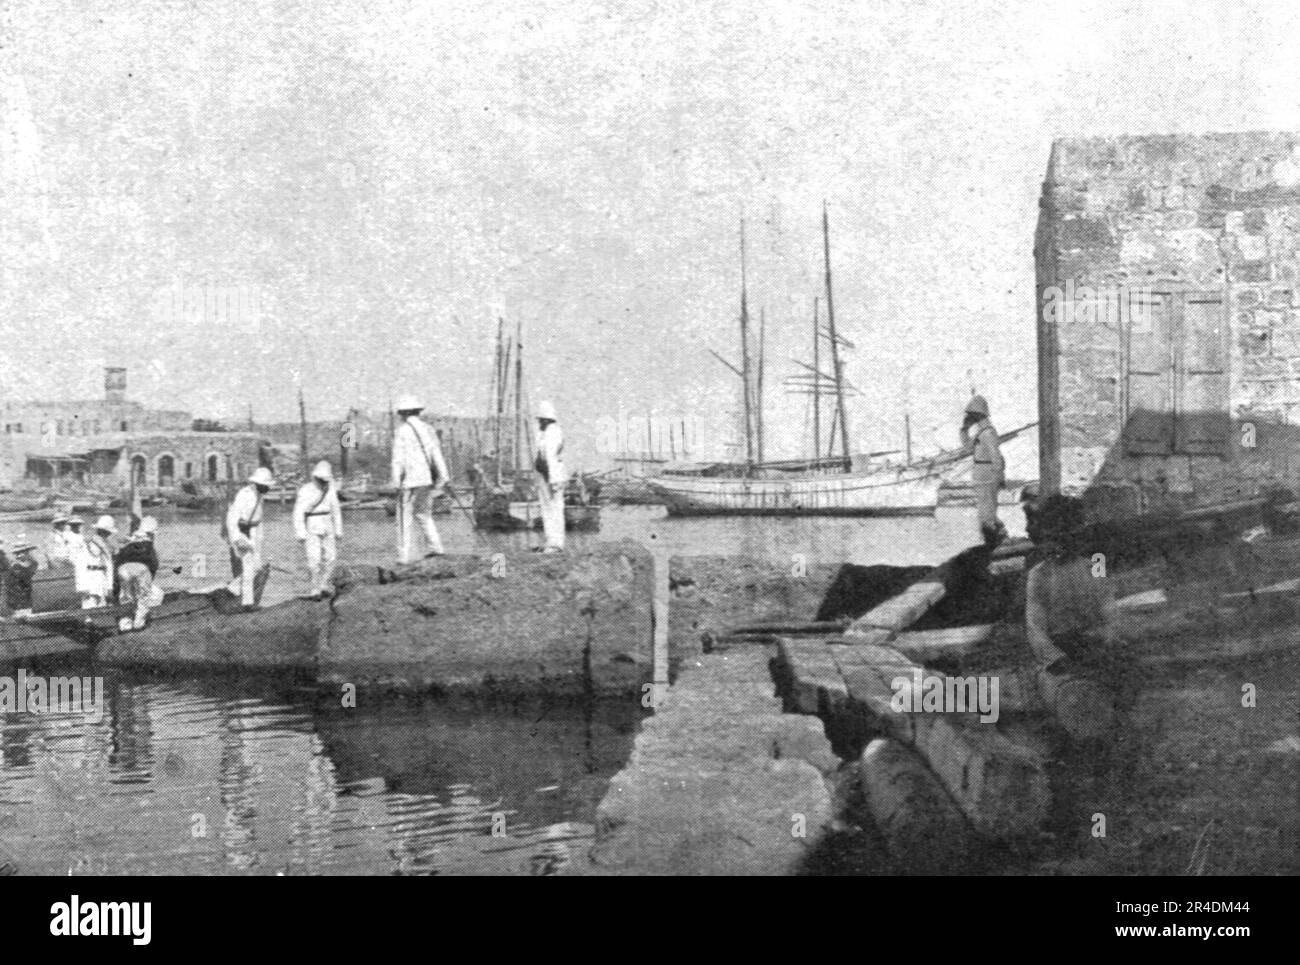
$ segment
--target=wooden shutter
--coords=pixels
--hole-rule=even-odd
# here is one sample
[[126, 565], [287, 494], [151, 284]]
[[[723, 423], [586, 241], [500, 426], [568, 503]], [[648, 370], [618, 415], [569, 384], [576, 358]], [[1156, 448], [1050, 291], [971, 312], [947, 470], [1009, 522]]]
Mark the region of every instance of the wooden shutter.
[[1129, 294], [1126, 330], [1127, 338], [1127, 378], [1124, 435], [1126, 452], [1130, 454], [1170, 454], [1173, 446], [1173, 405], [1172, 300], [1170, 294], [1145, 291], [1134, 291]]
[[1187, 293], [1183, 298], [1179, 343], [1181, 354], [1177, 385], [1176, 448], [1179, 453], [1227, 455], [1230, 436], [1226, 336], [1223, 298], [1218, 294]]

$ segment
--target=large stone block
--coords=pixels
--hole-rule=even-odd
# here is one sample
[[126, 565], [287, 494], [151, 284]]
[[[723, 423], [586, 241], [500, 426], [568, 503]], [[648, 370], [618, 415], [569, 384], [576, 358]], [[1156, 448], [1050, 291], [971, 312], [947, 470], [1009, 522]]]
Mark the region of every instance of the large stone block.
[[609, 694], [634, 693], [648, 676], [651, 660], [651, 556], [637, 545], [599, 544], [591, 550], [554, 556], [520, 553], [503, 557], [447, 557], [402, 570], [394, 583], [355, 586], [333, 603], [333, 617], [322, 639], [319, 661], [322, 680], [411, 689], [536, 691]]

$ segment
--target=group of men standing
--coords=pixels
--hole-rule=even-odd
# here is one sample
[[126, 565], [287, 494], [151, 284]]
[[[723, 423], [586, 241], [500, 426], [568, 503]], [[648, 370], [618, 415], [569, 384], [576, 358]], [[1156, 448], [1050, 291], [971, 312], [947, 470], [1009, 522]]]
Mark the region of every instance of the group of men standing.
[[[398, 559], [405, 564], [417, 559], [421, 534], [426, 548], [425, 556], [443, 555], [445, 550], [433, 516], [433, 501], [447, 487], [451, 478], [436, 430], [420, 417], [425, 404], [410, 394], [397, 401], [390, 474], [397, 498], [396, 515]], [[298, 489], [293, 510], [293, 531], [303, 544], [311, 581], [311, 597], [320, 599], [330, 595], [343, 527], [341, 506], [330, 462], [321, 460], [313, 469], [311, 480]], [[270, 570], [263, 553], [263, 501], [275, 481], [267, 468], [258, 468], [230, 504], [223, 527], [229, 545], [232, 579], [229, 588], [245, 608], [256, 608]], [[539, 406], [535, 468], [546, 552], [562, 552], [565, 540], [564, 495], [567, 479], [563, 458], [563, 437], [553, 404], [543, 401]]]
[[[116, 602], [135, 604], [134, 616], [121, 618], [121, 630], [143, 628], [150, 608], [161, 601], [154, 583], [159, 563], [154, 543], [158, 522], [151, 516], [136, 521], [128, 538], [120, 543], [114, 517], [104, 514], [88, 532], [81, 518], [59, 513], [44, 544], [44, 560], [36, 559], [36, 546], [22, 541], [5, 547], [5, 572], [15, 580], [9, 608], [18, 612], [30, 609], [30, 573], [42, 567], [68, 566], [73, 570], [75, 587], [84, 609]], [[399, 560], [405, 563], [417, 558], [418, 532], [423, 534], [428, 556], [442, 555], [445, 550], [433, 518], [433, 499], [447, 488], [451, 478], [437, 432], [420, 417], [425, 405], [409, 394], [399, 399], [392, 448], [392, 482], [397, 494], [397, 547]], [[275, 481], [270, 469], [258, 467], [236, 493], [223, 518], [222, 533], [229, 550], [231, 577], [228, 588], [246, 610], [258, 608], [271, 568], [264, 551], [264, 503]], [[310, 480], [298, 489], [291, 518], [295, 536], [302, 543], [310, 576], [310, 598], [323, 599], [331, 594], [343, 527], [342, 509], [330, 461], [322, 460], [313, 467]], [[544, 552], [562, 552], [565, 544], [564, 494], [568, 479], [563, 458], [564, 439], [553, 404], [543, 401], [538, 407], [535, 461], [536, 489], [544, 533]]]
[[[264, 552], [264, 501], [275, 480], [269, 469], [259, 466], [236, 494], [226, 512], [223, 529], [229, 547], [232, 578], [228, 588], [245, 609], [256, 609], [271, 569]], [[295, 535], [303, 545], [310, 576], [310, 598], [323, 599], [331, 594], [339, 543], [343, 536], [342, 512], [331, 464], [323, 459], [313, 468], [310, 480], [298, 489], [292, 515]]]

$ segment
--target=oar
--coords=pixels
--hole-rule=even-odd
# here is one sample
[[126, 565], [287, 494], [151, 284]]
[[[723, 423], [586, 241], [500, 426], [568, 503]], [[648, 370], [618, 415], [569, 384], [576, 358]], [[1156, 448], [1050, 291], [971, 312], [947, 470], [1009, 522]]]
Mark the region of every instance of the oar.
[[475, 542], [480, 542], [480, 535], [477, 528], [475, 519], [472, 513], [458, 498], [449, 485], [444, 490], [454, 505], [464, 513], [470, 524], [472, 536]]
[[398, 540], [398, 554], [400, 559], [405, 553], [407, 546], [407, 538], [405, 530], [406, 509], [405, 505], [406, 499], [404, 491], [399, 483], [395, 497], [396, 501], [396, 509]]

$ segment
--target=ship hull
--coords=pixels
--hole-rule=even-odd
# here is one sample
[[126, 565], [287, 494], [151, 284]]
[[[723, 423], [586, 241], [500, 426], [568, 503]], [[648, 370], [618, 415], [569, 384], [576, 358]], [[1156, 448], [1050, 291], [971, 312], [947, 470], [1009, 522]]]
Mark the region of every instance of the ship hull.
[[720, 477], [660, 477], [651, 481], [650, 486], [672, 516], [734, 515], [739, 516], [901, 516], [930, 515], [934, 513], [943, 476], [939, 473], [904, 469], [854, 473], [814, 475], [788, 479], [743, 479]]

